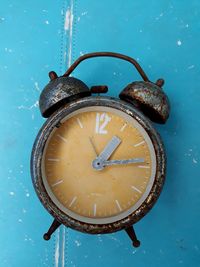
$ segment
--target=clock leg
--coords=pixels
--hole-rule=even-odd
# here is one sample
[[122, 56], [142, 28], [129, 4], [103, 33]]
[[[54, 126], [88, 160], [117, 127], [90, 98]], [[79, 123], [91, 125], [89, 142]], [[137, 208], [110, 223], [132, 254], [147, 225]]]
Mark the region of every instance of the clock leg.
[[128, 235], [132, 241], [133, 246], [135, 247], [139, 247], [140, 245], [140, 241], [138, 240], [134, 229], [132, 225], [131, 227], [126, 228], [125, 230]]
[[61, 224], [62, 223], [58, 222], [55, 218], [48, 231], [48, 232], [43, 235], [44, 240], [48, 240], [52, 237], [51, 236], [55, 231]]

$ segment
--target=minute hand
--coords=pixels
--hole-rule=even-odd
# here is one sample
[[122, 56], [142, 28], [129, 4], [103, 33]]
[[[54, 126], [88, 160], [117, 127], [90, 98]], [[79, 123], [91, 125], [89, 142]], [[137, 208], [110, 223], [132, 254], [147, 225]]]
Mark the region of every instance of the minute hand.
[[138, 163], [143, 163], [144, 161], [144, 159], [142, 158], [131, 158], [133, 159], [118, 160], [107, 160], [102, 162], [103, 166], [116, 165], [120, 165]]

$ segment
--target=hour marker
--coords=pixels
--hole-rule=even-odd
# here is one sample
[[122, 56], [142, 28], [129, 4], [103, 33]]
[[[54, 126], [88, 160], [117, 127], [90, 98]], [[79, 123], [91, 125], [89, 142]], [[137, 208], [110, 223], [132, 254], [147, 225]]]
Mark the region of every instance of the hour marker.
[[120, 130], [121, 132], [126, 128], [127, 124], [126, 122], [121, 128]]
[[142, 193], [137, 187], [133, 186], [131, 186], [132, 188], [133, 189], [139, 193], [141, 194]]
[[139, 165], [138, 168], [146, 168], [147, 169], [151, 167], [149, 166], [143, 165]]
[[102, 194], [100, 193], [92, 193], [94, 192], [90, 193], [90, 195], [95, 196], [102, 196]]
[[122, 209], [120, 205], [118, 200], [115, 200], [116, 204], [120, 211], [122, 211]]
[[56, 135], [60, 138], [60, 139], [66, 143], [67, 143], [67, 139], [62, 136], [59, 134]]
[[81, 122], [79, 118], [77, 118], [77, 121], [81, 129], [82, 127], [83, 129], [83, 124]]
[[48, 161], [53, 161], [57, 162], [61, 160], [57, 158], [48, 158]]
[[53, 187], [57, 185], [58, 185], [64, 181], [62, 180], [60, 180], [51, 185]]
[[76, 196], [74, 197], [73, 198], [71, 202], [70, 201], [69, 207], [71, 207], [73, 205], [77, 198], [77, 196]]
[[141, 145], [145, 143], [145, 141], [141, 141], [141, 142], [134, 145], [134, 147], [140, 146]]
[[111, 120], [111, 116], [110, 118], [106, 113], [99, 114], [101, 113], [97, 113], [96, 115], [96, 119], [95, 132], [99, 134], [107, 134], [107, 130], [105, 129], [107, 125]]
[[94, 210], [93, 208], [94, 216], [96, 216], [96, 206], [98, 205], [94, 204]]

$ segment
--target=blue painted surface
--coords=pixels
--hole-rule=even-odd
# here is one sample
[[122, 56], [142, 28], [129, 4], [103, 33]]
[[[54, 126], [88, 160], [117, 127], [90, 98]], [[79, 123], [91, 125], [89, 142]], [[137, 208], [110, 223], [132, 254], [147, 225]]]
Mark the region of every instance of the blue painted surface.
[[[1, 175], [0, 200], [0, 267], [34, 266], [67, 266], [71, 267], [116, 266], [158, 267], [179, 266], [200, 266], [200, 237], [199, 232], [200, 208], [200, 188], [199, 173], [200, 155], [199, 151], [200, 143], [199, 135], [200, 125], [200, 95], [199, 91], [200, 77], [199, 57], [200, 35], [200, 4], [198, 0], [166, 1], [145, 0], [127, 1], [97, 1], [85, 0], [57, 1], [53, 3], [46, 1], [27, 2], [22, 0], [17, 2], [5, 0], [1, 2], [0, 17], [0, 31], [1, 35], [0, 50], [0, 130], [0, 171]], [[37, 101], [41, 90], [48, 80], [47, 75], [49, 70], [56, 70], [59, 74], [63, 73], [65, 68], [82, 53], [105, 50], [124, 53], [136, 58], [144, 68], [152, 81], [164, 76], [166, 83], [164, 87], [171, 101], [171, 116], [166, 125], [161, 126], [155, 125], [164, 140], [168, 158], [168, 172], [165, 187], [159, 200], [151, 212], [141, 221], [137, 223], [136, 230], [143, 245], [138, 249], [132, 248], [129, 240], [124, 232], [108, 235], [92, 236], [61, 228], [50, 242], [44, 242], [41, 237], [51, 221], [51, 217], [42, 207], [33, 190], [29, 170], [29, 158], [33, 141], [43, 121], [38, 110]], [[129, 82], [140, 78], [128, 63], [104, 58], [85, 62], [74, 73], [88, 84], [109, 84], [109, 95], [117, 96], [121, 88]]]

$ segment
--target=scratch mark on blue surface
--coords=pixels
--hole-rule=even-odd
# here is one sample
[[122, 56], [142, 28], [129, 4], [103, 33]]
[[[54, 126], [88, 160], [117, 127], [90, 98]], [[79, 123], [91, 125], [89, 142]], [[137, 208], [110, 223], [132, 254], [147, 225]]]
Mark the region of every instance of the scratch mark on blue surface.
[[80, 14], [83, 16], [87, 15], [87, 13], [89, 12], [85, 11]]
[[196, 66], [193, 65], [191, 65], [187, 67], [189, 68], [187, 69], [192, 69]]
[[38, 82], [36, 82], [34, 83], [36, 90], [40, 92], [40, 88], [39, 87]]
[[14, 51], [10, 48], [5, 47], [5, 52], [13, 53], [12, 52]]
[[194, 164], [197, 164], [198, 162], [194, 157], [193, 160], [192, 160]]
[[74, 241], [77, 247], [81, 246], [81, 242], [77, 240]]
[[62, 239], [62, 267], [66, 266], [65, 265], [65, 228], [63, 225]]
[[55, 260], [55, 267], [58, 267], [59, 261], [59, 242], [60, 236], [59, 238], [60, 230], [59, 228], [56, 233], [56, 245], [54, 258]]
[[34, 108], [38, 108], [39, 104], [39, 101], [36, 101], [34, 104], [28, 107], [29, 106], [23, 106], [25, 105], [18, 106], [18, 109], [25, 109], [30, 110]]
[[1, 17], [0, 18], [0, 23], [3, 23], [5, 20], [5, 18]]
[[64, 26], [65, 31], [68, 31], [70, 29], [71, 17], [71, 10], [69, 9], [67, 9], [65, 17], [65, 21]]
[[177, 45], [180, 46], [182, 45], [182, 41], [181, 40], [177, 40]]
[[72, 42], [73, 26], [73, 17], [74, 17], [73, 13], [73, 9], [74, 5], [73, 4], [73, 0], [71, 0], [70, 5], [70, 6], [67, 10], [66, 12], [65, 19], [64, 27], [65, 31], [69, 31], [69, 36], [68, 47], [68, 51], [67, 55], [68, 57], [68, 68], [71, 64], [72, 58]]

